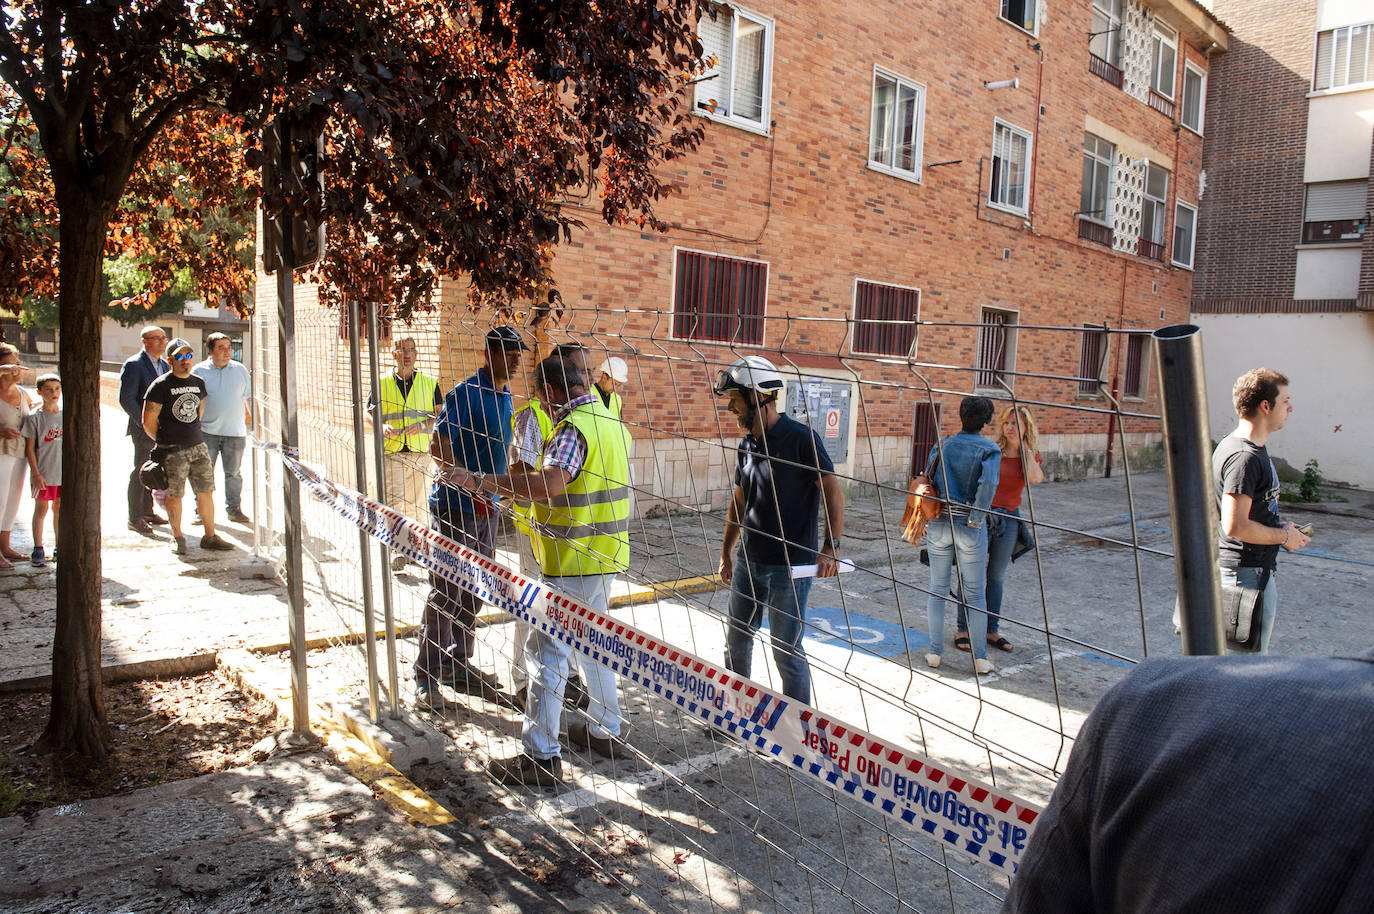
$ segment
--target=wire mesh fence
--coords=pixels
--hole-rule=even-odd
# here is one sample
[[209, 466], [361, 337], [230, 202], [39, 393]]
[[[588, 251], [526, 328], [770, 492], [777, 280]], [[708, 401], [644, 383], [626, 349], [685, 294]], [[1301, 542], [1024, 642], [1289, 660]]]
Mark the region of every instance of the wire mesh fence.
[[[801, 630], [816, 715], [863, 731], [938, 763], [950, 780], [984, 783], [1033, 807], [1046, 802], [1080, 725], [1098, 697], [1141, 657], [1178, 647], [1169, 616], [1175, 592], [1163, 478], [1161, 435], [1147, 333], [1141, 329], [1020, 325], [1006, 314], [968, 323], [887, 319], [769, 318], [756, 347], [700, 337], [741, 335], [742, 321], [691, 322], [652, 310], [594, 308], [475, 315], [450, 302], [413, 320], [352, 329], [349, 314], [323, 308], [298, 289], [294, 338], [300, 460], [325, 479], [375, 496], [425, 524], [434, 462], [383, 435], [380, 475], [375, 457], [387, 396], [379, 380], [397, 367], [396, 344], [413, 340], [418, 371], [436, 379], [442, 395], [479, 371], [491, 327], [509, 323], [532, 349], [509, 380], [514, 410], [530, 398], [532, 365], [560, 345], [581, 345], [592, 381], [610, 356], [625, 362], [620, 419], [633, 441], [628, 473], [632, 499], [629, 562], [610, 593], [611, 618], [713, 664], [726, 664], [731, 608], [744, 602], [718, 575], [744, 429], [715, 390], [718, 372], [745, 355], [769, 358], [784, 381], [777, 407], [815, 432], [811, 467], [831, 468], [843, 494], [841, 557], [853, 570], [812, 580]], [[512, 835], [554, 837], [585, 874], [651, 910], [995, 911], [1008, 876], [920, 825], [967, 813], [935, 792], [906, 798], [925, 810], [912, 824], [861, 800], [865, 780], [889, 777], [824, 728], [805, 731], [811, 749], [830, 754], [829, 776], [809, 776], [627, 676], [617, 684], [627, 740], [613, 759], [567, 744], [562, 785], [553, 792], [522, 788], [498, 793], [504, 808], [491, 819]], [[308, 496], [301, 506], [308, 628], [320, 650], [309, 671], [312, 698], [366, 704], [376, 682], [379, 715], [414, 704], [419, 635], [433, 582], [419, 567], [388, 555], [339, 512]], [[959, 649], [956, 611], [978, 602], [954, 587], [940, 628], [932, 629], [932, 579], [921, 553], [959, 578], [971, 569], [962, 550], [902, 538], [909, 484], [941, 440], [958, 431], [960, 402], [970, 395], [989, 397], [997, 409], [1024, 407], [985, 431], [1019, 441], [1049, 482], [1019, 491], [1019, 515], [997, 507], [987, 526], [1032, 536], [1036, 546], [995, 572], [999, 613], [970, 615], [975, 639], [980, 617], [1000, 623], [985, 639], [991, 670], [976, 674], [974, 653]], [[441, 693], [453, 707], [426, 716], [446, 732], [472, 771], [521, 751], [522, 718], [511, 672], [522, 663], [513, 618], [487, 606], [474, 626], [471, 664], [500, 681], [499, 689]], [[252, 352], [261, 437], [276, 441], [281, 415], [277, 338], [271, 312], [259, 309]], [[254, 477], [259, 549], [276, 558], [282, 550], [281, 461], [260, 452]], [[791, 656], [771, 646], [779, 617], [762, 612], [750, 675], [775, 693], [794, 692], [776, 667]], [[527, 537], [512, 525], [506, 498], [490, 555], [501, 567], [539, 578]], [[365, 619], [389, 616], [396, 629], [369, 664]], [[986, 839], [1014, 858], [1026, 831], [992, 832]], [[962, 519], [969, 508], [944, 480], [945, 510]], [[823, 503], [811, 528], [823, 540], [829, 530]], [[570, 692], [566, 722], [583, 721]], [[790, 491], [772, 510], [793, 513]]]

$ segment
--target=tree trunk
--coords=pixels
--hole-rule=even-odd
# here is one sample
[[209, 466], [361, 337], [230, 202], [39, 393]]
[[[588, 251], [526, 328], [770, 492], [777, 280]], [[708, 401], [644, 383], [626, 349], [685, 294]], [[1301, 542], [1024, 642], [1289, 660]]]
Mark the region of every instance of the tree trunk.
[[75, 753], [97, 762], [107, 758], [111, 740], [103, 704], [101, 670], [101, 631], [102, 627], [100, 387], [99, 368], [101, 353], [100, 300], [103, 251], [108, 220], [107, 207], [90, 193], [59, 191], [60, 238], [60, 280], [59, 303], [61, 346], [59, 366], [63, 384], [63, 505], [57, 544], [62, 560], [56, 566], [57, 601], [52, 670], [52, 699], [50, 720], [36, 747], [41, 752]]

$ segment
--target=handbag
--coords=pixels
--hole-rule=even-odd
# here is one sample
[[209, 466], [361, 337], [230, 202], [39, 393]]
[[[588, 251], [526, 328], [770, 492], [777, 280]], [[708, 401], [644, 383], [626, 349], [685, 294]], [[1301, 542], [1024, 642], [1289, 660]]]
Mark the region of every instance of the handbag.
[[939, 460], [932, 460], [927, 472], [916, 476], [910, 482], [905, 509], [901, 521], [903, 539], [912, 545], [918, 542], [924, 537], [926, 527], [929, 521], [939, 518], [942, 514], [943, 506], [938, 490], [932, 482], [930, 474]]
[[1012, 550], [1011, 561], [1014, 562], [1025, 554], [1034, 550], [1037, 545], [1034, 534], [1029, 523], [1022, 519], [1017, 518], [1018, 525], [1017, 538]]
[[151, 491], [160, 489], [165, 490], [168, 486], [168, 479], [163, 461], [173, 449], [163, 446], [155, 446], [150, 454], [149, 458], [139, 468], [139, 478], [144, 487]]
[[1262, 572], [1257, 587], [1253, 589], [1240, 584], [1234, 585], [1221, 584], [1221, 604], [1223, 629], [1227, 643], [1237, 650], [1254, 653], [1260, 651], [1260, 637], [1262, 625], [1262, 598], [1272, 570], [1266, 567]]

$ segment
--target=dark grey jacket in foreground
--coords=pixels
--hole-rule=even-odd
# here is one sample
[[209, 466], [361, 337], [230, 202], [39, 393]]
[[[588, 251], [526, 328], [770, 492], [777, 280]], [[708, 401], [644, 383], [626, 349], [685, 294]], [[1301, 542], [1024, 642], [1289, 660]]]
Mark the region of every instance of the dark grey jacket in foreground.
[[1050, 804], [1038, 822], [1002, 912], [1127, 912], [1219, 914], [1374, 912], [1374, 654], [1357, 659], [1306, 659], [1273, 657], [1193, 658], [1146, 661], [1106, 694], [1086, 722]]

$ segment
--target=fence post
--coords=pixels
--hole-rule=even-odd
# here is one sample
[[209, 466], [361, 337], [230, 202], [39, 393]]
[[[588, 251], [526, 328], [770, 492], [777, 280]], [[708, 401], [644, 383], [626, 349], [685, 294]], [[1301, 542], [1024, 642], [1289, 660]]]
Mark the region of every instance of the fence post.
[[1183, 651], [1187, 655], [1217, 655], [1225, 652], [1220, 608], [1217, 533], [1219, 523], [1211, 475], [1211, 452], [1200, 329], [1193, 325], [1170, 325], [1153, 332], [1159, 381], [1178, 589], [1178, 604]]
[[[381, 547], [381, 578], [388, 671], [388, 687], [390, 698], [390, 715], [394, 720], [400, 717], [399, 677], [396, 642], [396, 627], [392, 591], [391, 560], [389, 549], [384, 542]], [[373, 403], [377, 405], [379, 414], [381, 401], [378, 347], [378, 304], [372, 303], [367, 306], [368, 319], [369, 370]], [[387, 505], [385, 456], [378, 415], [374, 415], [373, 434], [377, 501]]]
[[[375, 724], [380, 723], [379, 704], [378, 672], [373, 585], [371, 565], [371, 536], [359, 526], [360, 568], [362, 587], [364, 638], [367, 672], [367, 686], [370, 720]], [[351, 300], [347, 306], [352, 410], [356, 480], [357, 490], [361, 493], [367, 492], [367, 477], [361, 377], [361, 358], [359, 324], [361, 317], [361, 308], [356, 300]]]

